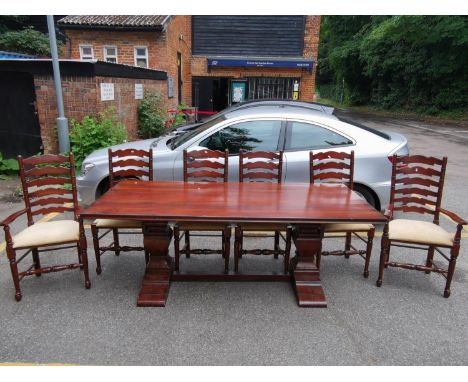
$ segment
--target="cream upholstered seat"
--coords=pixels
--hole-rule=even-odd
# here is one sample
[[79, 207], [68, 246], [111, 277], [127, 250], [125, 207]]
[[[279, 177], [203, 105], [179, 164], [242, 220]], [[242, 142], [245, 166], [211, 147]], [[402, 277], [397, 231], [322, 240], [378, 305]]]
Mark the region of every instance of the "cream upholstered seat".
[[431, 222], [403, 219], [396, 219], [389, 222], [389, 239], [393, 241], [398, 241], [437, 246], [452, 247], [453, 243], [454, 235], [446, 231], [441, 227]]
[[142, 226], [142, 222], [138, 221], [127, 220], [119, 219], [97, 219], [93, 222], [95, 223], [97, 228], [141, 228]]
[[73, 220], [62, 220], [58, 221], [36, 223], [28, 227], [16, 235], [12, 238], [13, 244], [13, 248], [17, 249], [22, 248], [27, 248], [44, 246], [56, 244], [61, 244], [71, 242], [75, 242], [79, 240], [79, 223]]
[[366, 232], [374, 228], [375, 227], [371, 224], [359, 223], [333, 223], [329, 224], [325, 224], [325, 231], [326, 233], [353, 232]]

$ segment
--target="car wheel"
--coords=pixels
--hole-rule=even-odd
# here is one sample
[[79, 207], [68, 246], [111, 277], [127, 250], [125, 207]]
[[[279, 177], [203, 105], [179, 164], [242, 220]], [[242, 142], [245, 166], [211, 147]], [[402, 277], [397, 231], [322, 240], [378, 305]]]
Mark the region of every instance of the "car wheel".
[[104, 178], [100, 183], [97, 188], [95, 196], [96, 201], [98, 199], [104, 194], [108, 191], [109, 187], [109, 178]]
[[378, 199], [374, 192], [365, 186], [357, 184], [355, 184], [354, 187], [354, 191], [362, 197], [372, 206], [377, 210], [379, 211], [380, 209], [380, 204]]

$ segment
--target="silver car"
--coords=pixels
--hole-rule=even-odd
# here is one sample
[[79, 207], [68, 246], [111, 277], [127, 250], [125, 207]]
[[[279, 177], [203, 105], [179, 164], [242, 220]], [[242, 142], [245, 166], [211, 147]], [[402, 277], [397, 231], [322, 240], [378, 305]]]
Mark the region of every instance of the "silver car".
[[[395, 152], [399, 155], [409, 155], [409, 150], [406, 138], [399, 134], [374, 130], [367, 127], [342, 121], [331, 108], [315, 104], [290, 101], [257, 101], [231, 108], [217, 114], [203, 123], [170, 132], [161, 137], [116, 145], [112, 149], [134, 148], [147, 150], [152, 146], [154, 155], [154, 180], [183, 180], [183, 149], [207, 148], [215, 150], [229, 150], [229, 181], [238, 181], [239, 150], [258, 151], [284, 151], [283, 178], [284, 182], [309, 182], [309, 151], [320, 151], [335, 150], [347, 152], [355, 151], [354, 189], [378, 210], [385, 208], [389, 201], [391, 170], [391, 157]], [[81, 174], [77, 178], [79, 198], [82, 204], [89, 205], [108, 189], [108, 162], [107, 149], [100, 149], [89, 155], [83, 162]]]

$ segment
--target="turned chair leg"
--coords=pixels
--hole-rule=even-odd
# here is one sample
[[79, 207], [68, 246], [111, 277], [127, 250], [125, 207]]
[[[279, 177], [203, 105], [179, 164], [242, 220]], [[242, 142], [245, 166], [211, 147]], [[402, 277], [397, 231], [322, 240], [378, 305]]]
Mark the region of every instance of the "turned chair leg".
[[225, 256], [225, 249], [226, 239], [225, 230], [223, 230], [221, 235], [222, 237], [222, 247], [221, 245], [222, 251], [222, 257], [224, 260]]
[[[426, 266], [428, 267], [432, 267], [433, 265], [433, 260], [435, 249], [435, 247], [433, 246], [429, 246], [426, 262]], [[425, 271], [426, 274], [430, 274], [431, 272], [432, 271], [429, 270]]]
[[190, 233], [189, 231], [185, 231], [185, 236], [184, 234], [185, 240], [185, 252], [186, 258], [190, 258]]
[[230, 248], [231, 228], [232, 227], [226, 227], [224, 231], [223, 232], [223, 239], [224, 245], [223, 250], [224, 264], [225, 262], [224, 268], [224, 272], [226, 275], [229, 271], [229, 266]]
[[[37, 248], [33, 248], [32, 250], [32, 254], [34, 266], [34, 268], [36, 271], [40, 270], [41, 266], [40, 262], [39, 253]], [[35, 275], [38, 277], [42, 276], [41, 275], [41, 273], [36, 273]]]
[[387, 239], [383, 238], [381, 246], [381, 250], [379, 266], [379, 275], [376, 284], [379, 288], [382, 284], [383, 280], [384, 269], [388, 266], [385, 265], [389, 258], [390, 246], [390, 241]]
[[180, 250], [180, 233], [179, 228], [176, 224], [173, 229], [174, 241], [174, 245], [175, 269], [176, 272], [179, 272], [179, 268]]
[[241, 243], [242, 232], [240, 227], [236, 226], [235, 229], [235, 237], [234, 252], [235, 272], [238, 272], [238, 268], [239, 260], [242, 248]]
[[100, 257], [101, 253], [100, 252], [98, 234], [98, 230], [97, 226], [93, 223], [92, 225], [91, 223], [91, 230], [95, 255], [96, 263], [96, 272], [99, 276], [100, 275], [102, 271]]
[[120, 255], [120, 245], [119, 240], [118, 229], [117, 228], [113, 228], [112, 231], [113, 231], [114, 247], [115, 255], [118, 256]]
[[451, 291], [450, 289], [453, 276], [455, 269], [457, 259], [459, 250], [459, 246], [456, 246], [451, 248], [450, 255], [449, 266], [448, 270], [447, 279], [444, 291], [444, 297], [446, 298], [450, 297]]
[[318, 251], [315, 258], [315, 262], [317, 269], [319, 269], [320, 271], [321, 259], [321, 254], [322, 254], [321, 250], [319, 251]]
[[89, 270], [88, 263], [87, 250], [86, 246], [83, 246], [81, 250], [81, 256], [83, 264], [83, 269], [85, 281], [85, 287], [86, 289], [90, 289], [91, 285], [89, 278]]
[[12, 276], [15, 288], [15, 298], [18, 302], [22, 299], [22, 295], [20, 287], [20, 282], [18, 274], [18, 267], [16, 261], [16, 254], [14, 250], [8, 251], [8, 248], [6, 252], [12, 252], [8, 254], [8, 255], [10, 266]]
[[83, 270], [83, 265], [81, 256], [81, 252], [79, 244], [76, 245], [78, 256], [78, 261], [80, 265], [80, 269]]
[[372, 250], [373, 244], [373, 240], [375, 233], [375, 229], [372, 229], [367, 232], [367, 237], [366, 254], [364, 271], [363, 276], [368, 279], [369, 273], [369, 266]]
[[[351, 245], [352, 233], [350, 232], [346, 232], [345, 249], [345, 251], [350, 251], [351, 249]], [[348, 259], [351, 256], [348, 254], [346, 252], [344, 257]]]
[[286, 240], [285, 247], [284, 266], [284, 273], [287, 274], [289, 270], [290, 257], [291, 243], [291, 238], [292, 230], [289, 228], [287, 228], [286, 231]]
[[[279, 231], [275, 231], [274, 242], [274, 249], [275, 251], [279, 251], [280, 248], [279, 245], [280, 232]], [[274, 258], [277, 259], [278, 259], [279, 255], [279, 253], [277, 252], [274, 254]]]

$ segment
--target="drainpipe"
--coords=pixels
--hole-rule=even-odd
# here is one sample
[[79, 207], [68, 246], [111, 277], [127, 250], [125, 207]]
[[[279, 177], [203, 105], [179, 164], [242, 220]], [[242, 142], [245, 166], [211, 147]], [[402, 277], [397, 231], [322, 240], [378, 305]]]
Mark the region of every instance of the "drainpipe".
[[59, 148], [60, 153], [65, 153], [70, 151], [69, 133], [68, 124], [68, 119], [65, 118], [64, 111], [62, 91], [58, 56], [54, 21], [53, 16], [49, 15], [47, 17], [50, 47], [52, 58], [54, 81], [57, 99], [58, 117], [56, 120]]

